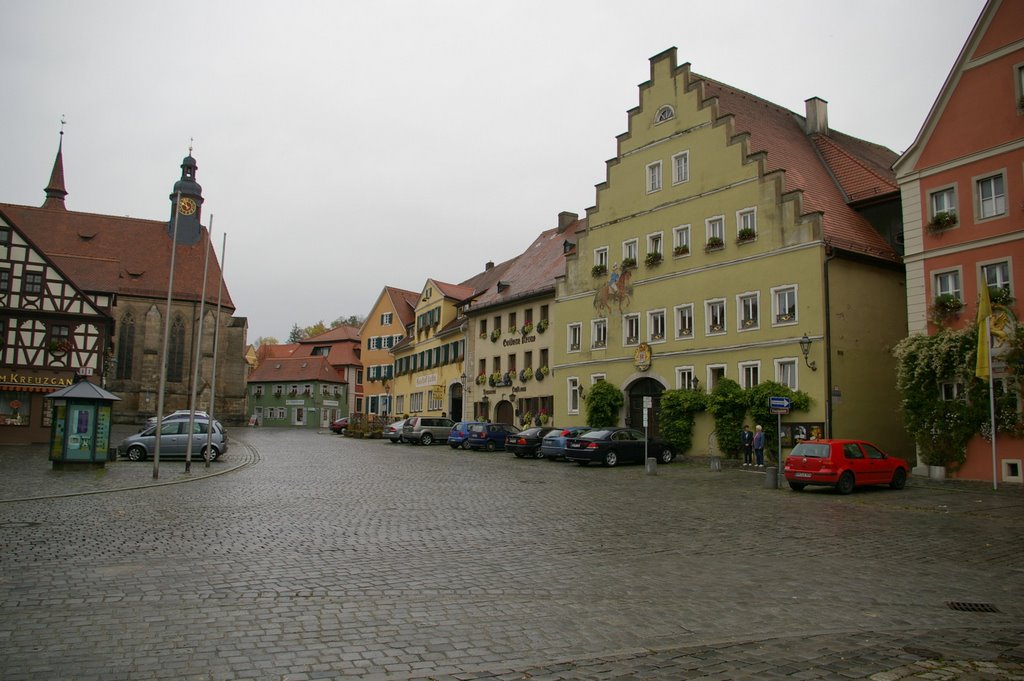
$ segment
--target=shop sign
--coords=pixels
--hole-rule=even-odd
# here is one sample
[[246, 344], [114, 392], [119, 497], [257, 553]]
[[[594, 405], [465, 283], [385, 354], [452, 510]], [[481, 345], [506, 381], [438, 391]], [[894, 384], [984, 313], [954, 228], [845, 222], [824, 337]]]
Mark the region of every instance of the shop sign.
[[12, 371], [5, 374], [0, 374], [0, 384], [39, 386], [69, 386], [73, 384], [72, 378], [53, 375], [27, 375]]
[[521, 393], [529, 391], [527, 390], [529, 389], [525, 386], [514, 386], [512, 389], [512, 393]]
[[438, 375], [437, 372], [415, 377], [415, 386], [419, 388], [432, 386], [438, 384]]
[[529, 336], [514, 337], [503, 340], [502, 344], [504, 347], [508, 347], [518, 345], [529, 343], [536, 341], [536, 335], [527, 335]]

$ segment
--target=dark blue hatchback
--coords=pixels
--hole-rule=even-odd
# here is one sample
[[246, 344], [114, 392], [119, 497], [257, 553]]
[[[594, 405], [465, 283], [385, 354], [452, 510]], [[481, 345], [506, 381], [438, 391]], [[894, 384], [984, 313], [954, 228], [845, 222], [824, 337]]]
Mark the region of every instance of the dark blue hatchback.
[[453, 425], [447, 440], [448, 445], [454, 449], [460, 448], [465, 449], [469, 449], [469, 439], [472, 430], [482, 430], [483, 426], [488, 425], [484, 422], [458, 422]]
[[483, 448], [489, 451], [494, 451], [497, 449], [504, 449], [505, 441], [508, 435], [520, 432], [520, 429], [514, 425], [498, 423], [488, 423], [480, 430], [471, 430], [468, 442], [470, 448], [476, 450]]

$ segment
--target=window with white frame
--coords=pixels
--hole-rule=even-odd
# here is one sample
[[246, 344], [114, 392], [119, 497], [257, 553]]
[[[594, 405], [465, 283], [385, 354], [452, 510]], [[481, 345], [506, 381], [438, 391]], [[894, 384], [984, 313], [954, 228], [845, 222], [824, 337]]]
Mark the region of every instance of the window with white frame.
[[698, 384], [695, 381], [694, 367], [690, 366], [686, 366], [684, 367], [676, 367], [675, 371], [676, 377], [676, 389], [696, 389]]
[[746, 389], [756, 386], [760, 381], [760, 362], [744, 362], [739, 364], [740, 380], [741, 386]]
[[651, 310], [647, 314], [648, 334], [649, 336], [648, 341], [653, 343], [665, 341], [665, 309]]
[[748, 240], [756, 237], [757, 232], [756, 227], [756, 208], [749, 208], [737, 212], [737, 238], [741, 240]]
[[797, 360], [794, 358], [784, 358], [775, 360], [775, 381], [793, 390], [797, 390]]
[[739, 329], [742, 330], [757, 329], [759, 325], [759, 293], [754, 292], [738, 295]]
[[1000, 173], [976, 180], [978, 209], [979, 218], [989, 218], [1002, 215], [1006, 212], [1006, 200], [1004, 186], [1004, 175]]
[[633, 239], [623, 243], [622, 254], [624, 266], [628, 260], [634, 265], [637, 263], [638, 255], [638, 239]]
[[627, 346], [639, 344], [640, 326], [640, 314], [632, 313], [623, 316], [623, 345]]
[[274, 397], [280, 397], [282, 394], [283, 390], [283, 386], [281, 385], [274, 385], [273, 389], [273, 393]]
[[606, 374], [599, 373], [597, 374], [592, 374], [590, 377], [590, 384], [593, 385], [606, 380]]
[[707, 333], [710, 335], [725, 333], [727, 329], [726, 324], [726, 305], [724, 300], [714, 300], [706, 302]]
[[689, 151], [683, 151], [672, 156], [673, 184], [677, 184], [687, 182], [689, 178]]
[[950, 295], [962, 301], [962, 294], [960, 274], [960, 270], [951, 270], [947, 271], [934, 273], [934, 289], [935, 297], [942, 295]]
[[646, 166], [646, 189], [647, 193], [659, 191], [662, 187], [662, 161], [657, 161]]
[[571, 414], [578, 414], [580, 409], [579, 381], [578, 377], [570, 377], [567, 379], [568, 397], [567, 411]]
[[934, 219], [937, 214], [944, 213], [956, 213], [956, 196], [955, 187], [952, 186], [936, 190], [930, 193], [929, 204], [930, 212], [930, 218]]
[[264, 392], [264, 387], [262, 384], [254, 385], [254, 396], [258, 398], [263, 396]]
[[674, 307], [675, 327], [675, 335], [676, 339], [693, 338], [694, 321], [693, 316], [693, 304], [685, 304]]
[[421, 412], [423, 409], [423, 393], [421, 392], [410, 393], [409, 399], [410, 405], [410, 412]]
[[578, 352], [581, 347], [581, 323], [577, 322], [578, 323], [572, 323], [567, 326], [567, 339], [568, 343], [567, 352]]
[[395, 413], [400, 414], [405, 412], [405, 395], [399, 395], [395, 397]]
[[604, 267], [607, 271], [608, 265], [608, 247], [601, 247], [594, 249], [594, 265], [598, 267]]
[[673, 254], [677, 256], [682, 256], [690, 254], [690, 224], [675, 227], [673, 230]]
[[668, 105], [663, 105], [657, 110], [655, 118], [655, 124], [659, 124], [674, 118], [674, 110], [672, 106]]
[[428, 398], [428, 411], [440, 411], [443, 407], [444, 402], [443, 397], [443, 393], [439, 396], [435, 396], [435, 392], [432, 390], [427, 392]]
[[987, 285], [991, 289], [1002, 289], [1010, 292], [1010, 271], [1009, 262], [1004, 261], [1000, 262], [990, 263], [981, 266], [982, 276]]
[[725, 235], [724, 224], [724, 216], [715, 216], [706, 220], [706, 241], [709, 246], [724, 244]]
[[648, 256], [656, 254], [660, 257], [663, 253], [663, 232], [658, 232], [647, 235], [647, 252]]
[[723, 364], [715, 364], [713, 365], [708, 365], [706, 369], [707, 373], [706, 388], [708, 392], [712, 392], [719, 382], [727, 376], [726, 366]]
[[393, 319], [393, 313], [389, 312], [380, 314], [380, 324], [385, 326], [391, 324]]
[[606, 318], [592, 320], [591, 337], [591, 348], [605, 348], [607, 345], [607, 320]]
[[771, 289], [773, 309], [775, 321], [775, 324], [793, 324], [797, 323], [797, 288], [794, 286], [785, 286]]
[[940, 382], [941, 399], [944, 401], [951, 401], [960, 399], [964, 392], [964, 388], [963, 383], [950, 381]]

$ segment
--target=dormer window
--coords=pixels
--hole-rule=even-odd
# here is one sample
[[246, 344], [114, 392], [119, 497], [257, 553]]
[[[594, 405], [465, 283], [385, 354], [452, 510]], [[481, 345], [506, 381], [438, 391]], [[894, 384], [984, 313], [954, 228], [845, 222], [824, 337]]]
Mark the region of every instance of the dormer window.
[[670, 105], [665, 105], [658, 109], [655, 118], [655, 124], [659, 124], [668, 120], [674, 118], [674, 110]]

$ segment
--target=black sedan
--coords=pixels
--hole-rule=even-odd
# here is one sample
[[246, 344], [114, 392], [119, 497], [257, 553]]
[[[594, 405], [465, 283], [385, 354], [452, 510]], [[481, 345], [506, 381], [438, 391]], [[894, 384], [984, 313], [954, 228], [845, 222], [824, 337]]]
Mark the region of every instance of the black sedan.
[[665, 441], [655, 438], [646, 440], [643, 432], [629, 428], [615, 427], [611, 428], [598, 428], [566, 441], [565, 459], [585, 466], [591, 462], [602, 463], [607, 466], [614, 466], [620, 463], [644, 463], [645, 454], [656, 459], [661, 463], [670, 463], [675, 457], [674, 449]]
[[511, 452], [518, 458], [544, 458], [541, 448], [543, 437], [556, 428], [553, 427], [533, 427], [517, 433], [511, 433], [506, 436], [505, 445], [505, 450]]

